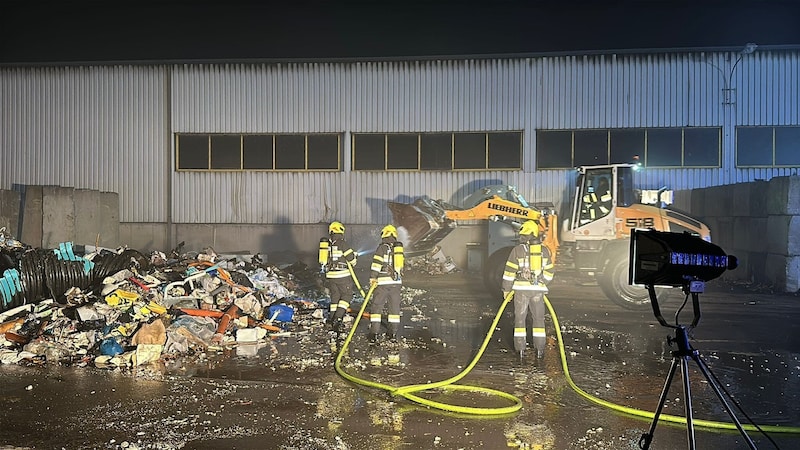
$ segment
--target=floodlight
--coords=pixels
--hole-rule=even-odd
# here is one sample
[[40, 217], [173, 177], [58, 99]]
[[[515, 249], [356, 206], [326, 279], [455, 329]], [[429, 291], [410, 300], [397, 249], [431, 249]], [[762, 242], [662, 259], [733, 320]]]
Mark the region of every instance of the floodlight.
[[728, 255], [718, 246], [704, 240], [696, 235], [688, 233], [663, 232], [652, 229], [634, 229], [631, 235], [629, 277], [629, 284], [636, 284], [648, 286], [688, 287], [692, 282], [705, 282], [718, 277], [728, 270], [736, 269], [738, 262], [734, 255]]

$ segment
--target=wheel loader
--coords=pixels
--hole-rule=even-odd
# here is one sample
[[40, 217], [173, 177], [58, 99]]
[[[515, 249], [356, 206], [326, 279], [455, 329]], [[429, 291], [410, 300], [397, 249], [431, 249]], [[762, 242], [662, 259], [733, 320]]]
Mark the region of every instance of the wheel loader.
[[[702, 222], [667, 206], [671, 201], [671, 190], [636, 190], [634, 180], [637, 163], [578, 167], [577, 181], [571, 196], [571, 207], [559, 233], [558, 215], [552, 202], [528, 203], [514, 186], [494, 185], [483, 187], [472, 193], [459, 206], [422, 197], [411, 203], [387, 202], [396, 226], [401, 229], [407, 256], [411, 257], [431, 252], [462, 221], [487, 220], [487, 253], [483, 269], [484, 282], [491, 291], [498, 293], [507, 256], [518, 240], [517, 231], [525, 220], [537, 220], [543, 233], [543, 245], [549, 249], [557, 268], [574, 271], [581, 279], [597, 283], [606, 297], [621, 306], [630, 309], [650, 308], [649, 294], [643, 286], [629, 285], [628, 280], [630, 233], [634, 228], [651, 228], [659, 231], [688, 232], [710, 241], [710, 229]], [[667, 296], [667, 288], [657, 288], [657, 296]]]

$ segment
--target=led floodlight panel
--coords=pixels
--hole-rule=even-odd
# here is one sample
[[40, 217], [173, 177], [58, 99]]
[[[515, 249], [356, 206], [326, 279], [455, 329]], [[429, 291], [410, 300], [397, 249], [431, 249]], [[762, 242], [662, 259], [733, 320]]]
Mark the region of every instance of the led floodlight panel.
[[735, 256], [727, 255], [720, 247], [689, 233], [676, 233], [634, 229], [631, 236], [629, 276], [629, 284], [682, 287], [692, 281], [708, 281], [718, 277], [726, 270], [737, 268], [737, 260]]

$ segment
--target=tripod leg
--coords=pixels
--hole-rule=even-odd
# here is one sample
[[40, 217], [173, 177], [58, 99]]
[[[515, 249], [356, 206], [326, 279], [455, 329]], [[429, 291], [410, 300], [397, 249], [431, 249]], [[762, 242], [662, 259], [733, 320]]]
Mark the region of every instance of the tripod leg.
[[709, 370], [704, 361], [700, 358], [698, 354], [694, 353], [692, 357], [710, 386], [711, 386], [726, 411], [745, 440], [748, 444], [750, 449], [756, 450], [757, 448], [735, 415], [733, 411], [723, 396], [719, 387], [709, 374]]
[[659, 417], [661, 413], [667, 397], [671, 383], [679, 363], [679, 357], [673, 357], [672, 363], [660, 396], [658, 405], [657, 407], [650, 427], [648, 433], [642, 435], [639, 442], [640, 449], [644, 450], [649, 449]]
[[696, 447], [694, 430], [691, 391], [688, 370], [687, 357], [681, 357], [681, 368], [684, 396], [685, 415], [687, 427], [687, 444], [689, 450], [694, 450]]

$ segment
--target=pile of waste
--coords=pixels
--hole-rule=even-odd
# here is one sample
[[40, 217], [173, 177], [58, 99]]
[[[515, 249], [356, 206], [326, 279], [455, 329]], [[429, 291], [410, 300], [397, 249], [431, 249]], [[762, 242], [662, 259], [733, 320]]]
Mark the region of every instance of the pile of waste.
[[208, 248], [201, 252], [181, 252], [182, 245], [167, 254], [156, 251], [146, 254], [129, 248], [109, 249], [63, 243], [54, 249], [31, 248], [0, 230], [0, 362], [7, 364], [39, 364], [50, 363], [107, 368], [131, 368], [171, 356], [192, 354], [226, 346], [257, 342], [269, 337], [290, 333], [303, 316], [323, 324], [329, 304], [318, 273], [301, 262], [280, 267], [266, 263], [260, 255], [225, 257]]

